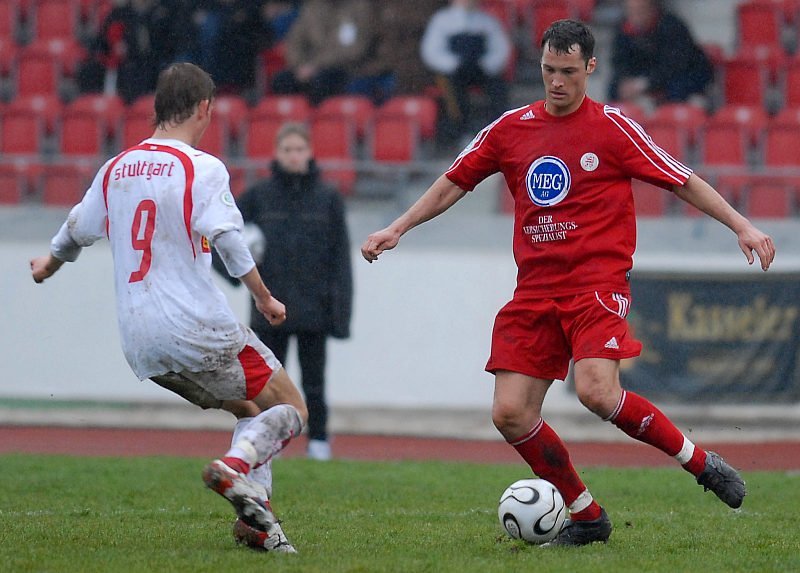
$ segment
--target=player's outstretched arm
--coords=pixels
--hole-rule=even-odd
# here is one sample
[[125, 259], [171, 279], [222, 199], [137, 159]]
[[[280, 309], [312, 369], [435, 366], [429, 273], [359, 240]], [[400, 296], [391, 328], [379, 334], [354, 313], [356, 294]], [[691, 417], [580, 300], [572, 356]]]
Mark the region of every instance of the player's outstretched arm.
[[678, 197], [687, 202], [726, 225], [737, 234], [739, 246], [751, 265], [756, 261], [752, 251], [758, 256], [764, 271], [768, 269], [774, 258], [776, 251], [772, 238], [758, 229], [746, 218], [739, 213], [712, 187], [696, 174], [692, 174], [684, 186], [676, 186], [672, 189]]
[[394, 248], [405, 233], [411, 229], [437, 216], [447, 210], [467, 193], [448, 179], [445, 175], [441, 175], [417, 201], [402, 215], [386, 228], [369, 235], [361, 248], [362, 255], [370, 263], [376, 260], [383, 251]]
[[37, 284], [52, 276], [62, 266], [64, 262], [57, 258], [51, 253], [49, 254], [35, 258], [30, 261], [30, 265], [33, 279]]
[[286, 320], [286, 312], [285, 305], [281, 302], [273, 297], [268, 289], [264, 284], [255, 265], [249, 272], [242, 276], [238, 277], [251, 293], [254, 299], [256, 308], [269, 322], [272, 326], [276, 326], [282, 323]]

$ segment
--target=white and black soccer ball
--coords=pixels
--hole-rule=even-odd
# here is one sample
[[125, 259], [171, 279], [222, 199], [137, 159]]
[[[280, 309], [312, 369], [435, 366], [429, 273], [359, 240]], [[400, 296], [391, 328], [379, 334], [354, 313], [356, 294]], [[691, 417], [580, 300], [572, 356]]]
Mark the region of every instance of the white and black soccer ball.
[[566, 517], [566, 509], [564, 501], [560, 493], [552, 483], [542, 479], [521, 479], [510, 485], [501, 495], [498, 508], [498, 517], [505, 532], [513, 538], [522, 539], [530, 543], [539, 544], [552, 540], [560, 532]]

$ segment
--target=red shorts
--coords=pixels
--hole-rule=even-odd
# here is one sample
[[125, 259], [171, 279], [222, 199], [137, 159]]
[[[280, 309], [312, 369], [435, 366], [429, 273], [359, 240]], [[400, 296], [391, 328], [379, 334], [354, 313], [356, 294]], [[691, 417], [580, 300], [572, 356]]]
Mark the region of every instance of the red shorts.
[[616, 360], [638, 356], [643, 345], [631, 336], [626, 318], [630, 305], [630, 295], [607, 292], [592, 292], [552, 299], [513, 300], [504, 306], [497, 315], [493, 329], [491, 355], [486, 367], [487, 371], [507, 370], [543, 379], [563, 379], [567, 376], [570, 358], [576, 361], [585, 358], [605, 358]]

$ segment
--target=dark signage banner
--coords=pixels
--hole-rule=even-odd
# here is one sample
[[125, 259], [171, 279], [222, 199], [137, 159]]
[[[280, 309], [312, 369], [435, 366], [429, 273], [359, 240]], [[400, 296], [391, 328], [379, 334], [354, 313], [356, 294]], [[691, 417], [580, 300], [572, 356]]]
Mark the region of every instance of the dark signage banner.
[[796, 402], [800, 395], [800, 274], [767, 273], [762, 276], [719, 274], [655, 274], [640, 272], [631, 276], [632, 308], [629, 319], [634, 335], [645, 346], [640, 357], [623, 362], [621, 374], [623, 387], [650, 396], [667, 398], [682, 402], [723, 403], [761, 403]]

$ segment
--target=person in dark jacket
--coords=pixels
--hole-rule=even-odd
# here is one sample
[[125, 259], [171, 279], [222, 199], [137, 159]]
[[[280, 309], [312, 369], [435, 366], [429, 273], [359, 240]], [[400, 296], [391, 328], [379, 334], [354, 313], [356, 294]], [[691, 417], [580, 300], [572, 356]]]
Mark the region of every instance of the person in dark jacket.
[[713, 79], [713, 66], [702, 49], [694, 40], [685, 23], [673, 14], [663, 9], [660, 0], [625, 0], [625, 18], [617, 29], [613, 43], [613, 71], [608, 93], [610, 101], [636, 101], [643, 97], [650, 97], [655, 104], [686, 101], [703, 104], [705, 92]]
[[263, 342], [269, 346], [281, 362], [285, 363], [290, 336], [296, 337], [302, 382], [309, 413], [308, 429], [309, 435], [308, 456], [317, 459], [330, 459], [331, 453], [327, 430], [327, 406], [325, 392], [326, 340], [329, 335], [341, 339], [349, 337], [352, 302], [352, 274], [347, 230], [342, 199], [335, 189], [323, 182], [313, 157], [309, 133], [304, 125], [289, 123], [281, 127], [276, 137], [276, 158], [272, 164], [272, 176], [256, 184], [236, 200], [245, 221], [246, 234], [256, 234], [250, 242], [268, 254], [262, 258], [255, 257], [259, 272], [275, 296], [287, 306], [287, 320], [278, 327], [273, 327], [257, 312], [251, 312], [251, 327]]

